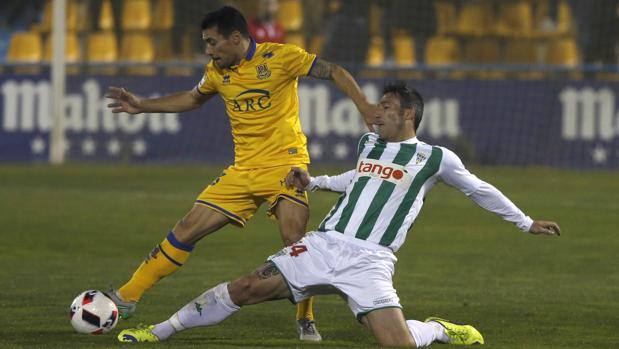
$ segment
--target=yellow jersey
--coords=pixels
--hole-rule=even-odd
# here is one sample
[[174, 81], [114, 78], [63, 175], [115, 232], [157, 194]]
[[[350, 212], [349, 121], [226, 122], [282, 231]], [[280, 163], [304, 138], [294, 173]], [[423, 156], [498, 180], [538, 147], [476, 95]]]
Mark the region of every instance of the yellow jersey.
[[316, 55], [311, 54], [296, 46], [288, 44], [265, 43], [257, 44], [251, 39], [249, 51], [239, 64], [228, 69], [220, 69], [212, 61], [207, 65], [204, 76], [196, 87], [199, 93], [208, 95], [217, 93], [223, 98], [230, 121], [235, 148], [235, 166], [240, 169], [260, 168], [283, 165], [302, 164], [310, 163], [306, 138], [302, 131], [299, 118], [299, 103], [297, 91], [298, 77], [308, 75], [316, 59]]

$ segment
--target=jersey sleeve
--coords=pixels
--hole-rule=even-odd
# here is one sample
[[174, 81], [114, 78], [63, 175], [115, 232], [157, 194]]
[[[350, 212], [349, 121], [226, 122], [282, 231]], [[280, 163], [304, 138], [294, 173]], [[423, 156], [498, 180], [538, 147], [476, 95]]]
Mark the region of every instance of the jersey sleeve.
[[311, 180], [306, 189], [310, 191], [322, 190], [326, 190], [340, 193], [345, 192], [347, 187], [353, 180], [356, 174], [356, 170], [354, 169], [335, 176], [329, 176], [325, 175], [317, 177], [311, 177]]
[[201, 94], [206, 95], [210, 95], [215, 94], [218, 92], [215, 85], [213, 84], [212, 79], [209, 75], [209, 67], [207, 66], [205, 70], [204, 74], [202, 78], [196, 86], [196, 90]]
[[308, 75], [317, 58], [315, 54], [311, 54], [297, 46], [289, 44], [283, 44], [281, 59], [283, 67], [288, 73], [291, 78]]
[[477, 190], [484, 182], [465, 168], [460, 158], [455, 153], [448, 149], [441, 147], [443, 151], [443, 157], [438, 174], [439, 178], [448, 185], [456, 188], [463, 192], [465, 195], [469, 196]]
[[439, 176], [442, 181], [449, 185], [457, 188], [479, 205], [481, 207], [496, 214], [504, 219], [517, 225], [519, 229], [525, 232], [529, 230], [533, 221], [530, 217], [525, 215], [520, 209], [496, 188], [480, 179], [468, 171], [464, 166], [460, 158], [453, 152], [445, 148], [441, 147], [443, 151], [443, 159], [439, 172]]

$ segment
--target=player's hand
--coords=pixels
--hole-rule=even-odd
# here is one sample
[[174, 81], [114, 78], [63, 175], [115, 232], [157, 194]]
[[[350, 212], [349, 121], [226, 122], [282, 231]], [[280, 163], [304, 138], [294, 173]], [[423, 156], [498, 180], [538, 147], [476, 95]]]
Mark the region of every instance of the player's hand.
[[293, 186], [300, 190], [304, 190], [310, 182], [310, 177], [309, 172], [301, 168], [297, 167], [292, 167], [290, 171], [286, 177], [286, 186]]
[[553, 235], [560, 236], [560, 229], [559, 225], [555, 222], [551, 221], [543, 221], [535, 220], [529, 230], [530, 233], [538, 235], [540, 234], [545, 235]]
[[112, 110], [113, 113], [119, 113], [123, 112], [131, 114], [137, 114], [142, 112], [142, 109], [140, 108], [141, 98], [128, 91], [123, 88], [116, 87], [110, 86], [106, 95], [106, 97], [111, 99], [114, 101], [106, 106], [113, 109]]
[[380, 113], [380, 109], [378, 105], [366, 102], [364, 105], [360, 106], [359, 111], [362, 115], [366, 124], [371, 132], [375, 132], [374, 128], [372, 126], [375, 120], [377, 115]]

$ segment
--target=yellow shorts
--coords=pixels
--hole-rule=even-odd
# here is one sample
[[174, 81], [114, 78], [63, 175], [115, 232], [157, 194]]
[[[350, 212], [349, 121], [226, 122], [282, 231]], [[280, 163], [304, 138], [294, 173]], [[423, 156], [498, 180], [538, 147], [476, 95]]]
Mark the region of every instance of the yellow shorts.
[[243, 226], [254, 214], [262, 203], [267, 202], [269, 206], [268, 215], [272, 216], [276, 204], [282, 199], [304, 206], [308, 208], [308, 198], [306, 192], [298, 190], [293, 187], [286, 187], [285, 178], [293, 166], [300, 167], [307, 170], [307, 163], [299, 165], [287, 165], [256, 169], [240, 169], [231, 166], [224, 170], [221, 175], [212, 182], [197, 198], [196, 204], [204, 205], [225, 215], [233, 222]]

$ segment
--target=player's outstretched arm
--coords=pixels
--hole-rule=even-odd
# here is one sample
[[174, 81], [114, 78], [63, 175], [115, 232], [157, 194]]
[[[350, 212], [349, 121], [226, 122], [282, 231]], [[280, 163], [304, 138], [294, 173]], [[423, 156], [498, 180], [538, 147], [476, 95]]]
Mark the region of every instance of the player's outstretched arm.
[[350, 73], [342, 67], [336, 64], [317, 58], [315, 63], [309, 74], [309, 76], [319, 79], [328, 80], [333, 80], [336, 86], [350, 98], [351, 98], [362, 115], [370, 131], [374, 131], [372, 124], [378, 112], [378, 106], [367, 101], [367, 100], [360, 87]]
[[113, 101], [106, 106], [112, 109], [112, 113], [119, 113], [123, 112], [131, 114], [137, 114], [145, 112], [168, 113], [182, 112], [196, 109], [212, 97], [212, 95], [205, 95], [198, 93], [195, 89], [175, 93], [161, 97], [148, 99], [140, 97], [123, 88], [111, 86], [105, 96]]
[[317, 177], [311, 177], [308, 171], [298, 167], [292, 167], [286, 178], [286, 184], [289, 186], [293, 186], [301, 190], [317, 191], [318, 189], [336, 192], [342, 192], [346, 191], [347, 186], [351, 183], [355, 176], [356, 172], [354, 169], [336, 176], [327, 176], [325, 175]]

